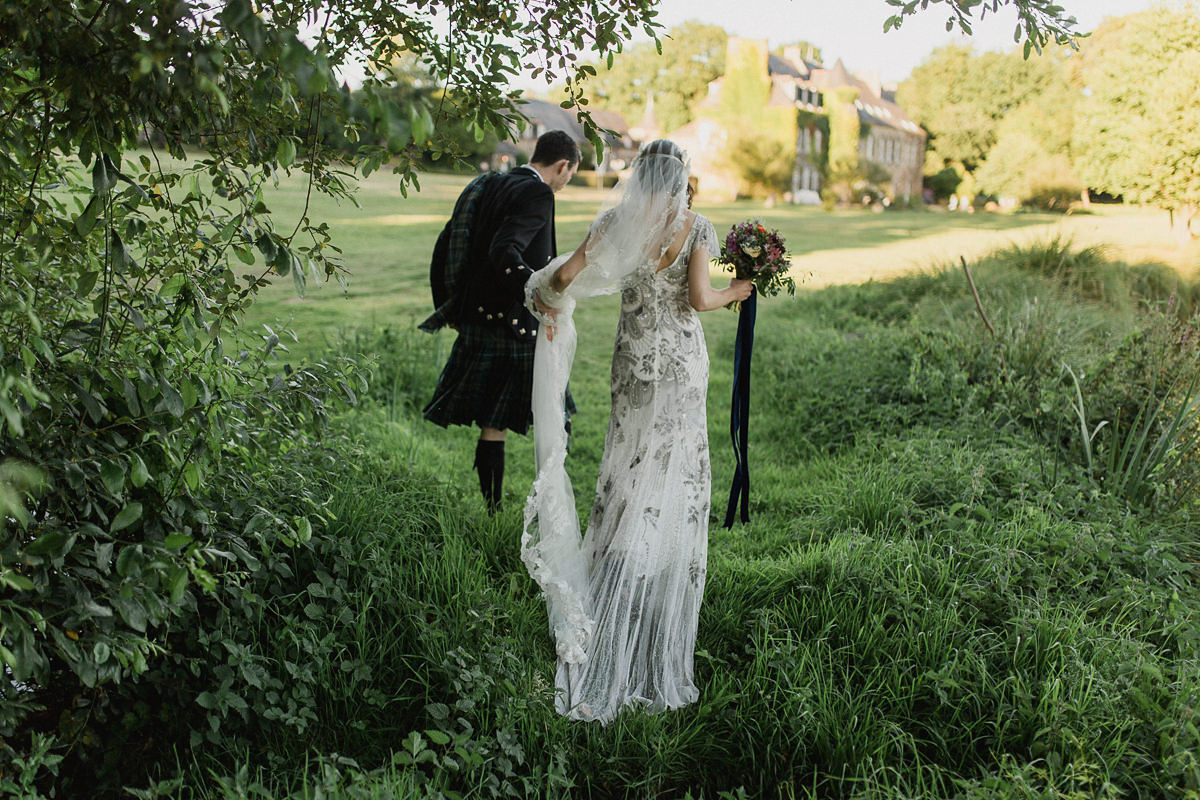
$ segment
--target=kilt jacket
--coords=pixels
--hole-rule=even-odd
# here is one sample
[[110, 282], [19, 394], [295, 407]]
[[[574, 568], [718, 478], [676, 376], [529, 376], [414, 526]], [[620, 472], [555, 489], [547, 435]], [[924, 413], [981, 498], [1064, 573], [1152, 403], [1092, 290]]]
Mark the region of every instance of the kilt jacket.
[[520, 167], [507, 174], [487, 173], [476, 178], [460, 194], [453, 213], [437, 240], [431, 261], [430, 276], [435, 312], [419, 326], [428, 333], [450, 324], [466, 323], [506, 330], [512, 336], [532, 343], [536, 338], [537, 322], [524, 306], [524, 286], [530, 274], [546, 265], [556, 254], [554, 223], [554, 192], [530, 167]]

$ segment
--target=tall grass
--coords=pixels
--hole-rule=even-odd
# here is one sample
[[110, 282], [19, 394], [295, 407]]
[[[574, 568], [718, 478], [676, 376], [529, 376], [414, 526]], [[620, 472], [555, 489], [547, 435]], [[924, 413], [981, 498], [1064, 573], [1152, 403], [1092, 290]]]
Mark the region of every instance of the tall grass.
[[[135, 796], [196, 798], [687, 797], [929, 798], [1196, 797], [1200, 789], [1200, 636], [1200, 546], [1197, 542], [1195, 284], [1164, 268], [1115, 262], [1110, 252], [1053, 238], [980, 256], [970, 265], [995, 334], [984, 328], [957, 260], [892, 279], [806, 291], [760, 302], [751, 417], [752, 522], [729, 530], [710, 525], [710, 562], [696, 657], [700, 702], [670, 715], [627, 713], [605, 728], [565, 721], [552, 711], [553, 653], [541, 600], [519, 561], [520, 506], [532, 476], [532, 447], [523, 437], [510, 437], [505, 506], [495, 518], [486, 515], [469, 467], [474, 431], [436, 428], [419, 419], [453, 334], [426, 336], [412, 325], [425, 307], [423, 258], [454, 187], [433, 181], [426, 205], [397, 216], [398, 199], [376, 180], [362, 199], [368, 217], [345, 215], [364, 232], [346, 256], [362, 277], [351, 298], [325, 289], [299, 302], [268, 295], [257, 322], [291, 321], [302, 342], [280, 358], [301, 361], [316, 351], [358, 356], [374, 370], [369, 389], [323, 445], [262, 466], [253, 485], [216, 492], [221, 510], [240, 526], [239, 509], [266, 507], [286, 518], [299, 495], [322, 498], [311, 540], [283, 546], [260, 537], [236, 607], [199, 600], [154, 688], [105, 724], [131, 746], [110, 754]], [[580, 345], [571, 385], [578, 404], [570, 464], [582, 514], [589, 506], [608, 413], [608, 362], [616, 305], [608, 298], [579, 311]], [[703, 318], [712, 364], [709, 410], [714, 518], [720, 517], [733, 466], [726, 433], [735, 314], [713, 313]], [[836, 247], [839, 229], [858, 246], [898, 241], [945, 223], [930, 214], [828, 219], [815, 213], [786, 217], [807, 247]], [[562, 241], [586, 226], [595, 198], [571, 194], [560, 205]], [[733, 205], [712, 216], [738, 219], [751, 209]]]
[[[1147, 293], [1135, 270], [1064, 252], [1053, 242], [1034, 251], [1011, 249], [972, 266], [995, 336], [982, 327], [962, 274], [951, 265], [894, 281], [825, 289], [762, 304], [750, 447], [755, 495], [749, 525], [710, 531], [711, 554], [696, 657], [700, 702], [669, 715], [623, 714], [608, 728], [569, 722], [552, 711], [553, 654], [541, 601], [518, 559], [520, 489], [531, 479], [527, 441], [512, 441], [506, 508], [488, 518], [468, 479], [470, 432], [433, 430], [418, 419], [419, 383], [433, 381], [438, 340], [394, 328], [356, 331], [337, 340], [341, 351], [366, 350], [378, 369], [367, 407], [341, 420], [343, 436], [284, 481], [264, 476], [258, 503], [285, 502], [291, 480], [320, 481], [328, 497], [320, 530], [285, 561], [292, 577], [264, 586], [254, 620], [228, 620], [227, 636], [264, 685], [289, 687], [279, 697], [240, 688], [260, 717], [223, 723], [224, 746], [161, 762], [170, 794], [193, 797], [699, 797], [922, 798], [1194, 797], [1200, 789], [1198, 564], [1195, 485], [1177, 479], [1171, 503], [1141, 502], [1098, 466], [1111, 456], [1109, 430], [1152, 442], [1174, 429], [1178, 445], [1145, 473], [1156, 488], [1188, 465], [1196, 392], [1162, 391], [1144, 367], [1176, 347], [1187, 323], [1141, 312], [1167, 298]], [[608, 356], [602, 343], [584, 338], [573, 388], [583, 399], [571, 465], [584, 510], [602, 444]], [[708, 324], [714, 374], [709, 408], [717, 510], [732, 470], [723, 453], [731, 324], [720, 316]], [[1152, 397], [1158, 421], [1112, 421], [1093, 434], [1102, 412], [1135, 397]], [[599, 329], [611, 323], [611, 307], [589, 320]]]

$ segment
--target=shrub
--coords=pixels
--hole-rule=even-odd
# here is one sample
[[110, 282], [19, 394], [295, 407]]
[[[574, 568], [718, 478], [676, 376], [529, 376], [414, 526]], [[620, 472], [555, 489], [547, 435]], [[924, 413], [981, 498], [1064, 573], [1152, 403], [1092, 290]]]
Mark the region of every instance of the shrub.
[[[290, 232], [275, 230], [261, 187], [304, 155], [304, 169], [318, 188], [336, 193], [345, 188], [318, 147], [298, 154], [294, 130], [308, 121], [299, 106], [332, 85], [332, 72], [285, 28], [266, 29], [246, 4], [231, 3], [215, 19], [182, 2], [152, 9], [143, 2], [98, 6], [83, 19], [72, 6], [40, 4], [0, 7], [0, 103], [6, 123], [0, 166], [0, 265], [0, 454], [9, 466], [2, 491], [7, 508], [0, 531], [0, 698], [0, 774], [22, 758], [28, 772], [33, 755], [15, 749], [53, 740], [52, 756], [86, 752], [90, 725], [105, 716], [112, 687], [137, 682], [167, 650], [169, 631], [204, 593], [218, 588], [232, 560], [221, 544], [231, 529], [212, 504], [211, 489], [227, 480], [240, 457], [285, 450], [318, 429], [336, 397], [354, 397], [353, 367], [326, 363], [281, 371], [271, 359], [277, 337], [250, 342], [237, 336], [239, 318], [269, 274], [290, 276], [300, 291], [311, 276], [334, 273], [339, 265], [325, 226], [302, 221]], [[271, 70], [245, 77], [244, 62], [254, 48]], [[210, 149], [189, 163], [182, 147], [202, 136]], [[139, 138], [167, 145], [138, 152], [132, 150]]]

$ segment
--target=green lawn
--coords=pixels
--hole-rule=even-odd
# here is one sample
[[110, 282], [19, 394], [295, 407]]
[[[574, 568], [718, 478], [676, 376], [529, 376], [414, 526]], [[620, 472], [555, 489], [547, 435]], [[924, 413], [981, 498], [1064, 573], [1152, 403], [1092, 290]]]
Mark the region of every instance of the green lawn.
[[[794, 257], [794, 270], [811, 287], [879, 279], [977, 257], [999, 246], [1043, 240], [1059, 235], [1083, 245], [1102, 243], [1112, 247], [1114, 256], [1130, 262], [1153, 259], [1184, 269], [1196, 262], [1198, 250], [1181, 252], [1171, 243], [1165, 213], [1098, 205], [1095, 213], [1065, 216], [1041, 214], [951, 213], [924, 210], [872, 213], [855, 210], [827, 212], [819, 208], [789, 206], [763, 207], [761, 203], [706, 204], [701, 194], [695, 208], [711, 218], [720, 233], [737, 221], [756, 216], [782, 232]], [[384, 171], [363, 181], [357, 195], [360, 208], [314, 196], [309, 216], [330, 223], [335, 245], [343, 249], [347, 290], [335, 283], [319, 288], [311, 286], [301, 300], [288, 278], [265, 290], [247, 320], [253, 324], [282, 321], [302, 335], [302, 352], [318, 353], [325, 339], [340, 329], [361, 326], [404, 325], [421, 319], [429, 310], [427, 271], [433, 244], [467, 177], [433, 174], [422, 176], [421, 189], [402, 196], [397, 178]], [[560, 250], [567, 251], [581, 240], [605, 192], [570, 186], [557, 197], [557, 229]], [[302, 214], [305, 186], [297, 179], [287, 181], [267, 200], [283, 230]]]
[[[263, 324], [294, 330], [299, 339], [281, 359], [319, 358], [365, 332], [389, 327], [423, 357], [420, 379], [406, 387], [409, 407], [425, 403], [454, 338], [448, 329], [431, 338], [414, 330], [431, 309], [427, 273], [432, 246], [468, 177], [439, 174], [422, 175], [420, 190], [403, 197], [396, 178], [384, 171], [363, 180], [356, 196], [360, 207], [333, 202], [314, 194], [309, 216], [328, 222], [344, 257], [346, 289], [336, 283], [310, 287], [300, 299], [289, 277], [265, 289], [246, 318], [250, 329]], [[800, 293], [824, 286], [890, 278], [956, 264], [960, 256], [980, 257], [994, 248], [1064, 237], [1083, 246], [1102, 242], [1114, 256], [1133, 262], [1166, 252], [1178, 263], [1189, 257], [1172, 246], [1164, 215], [1151, 211], [1099, 205], [1095, 214], [1070, 215], [977, 213], [959, 214], [928, 210], [872, 212], [789, 206], [766, 207], [753, 201], [707, 206], [701, 197], [694, 207], [711, 218], [720, 233], [744, 218], [759, 217], [782, 232], [794, 254], [794, 273], [806, 278]], [[575, 419], [575, 465], [580, 475], [596, 474], [608, 412], [608, 363], [617, 305], [612, 297], [594, 299], [576, 311], [581, 338], [571, 385], [582, 412]], [[712, 362], [709, 402], [710, 429], [714, 445], [714, 487], [727, 487], [733, 463], [722, 456], [726, 447], [736, 313], [721, 311], [702, 315]], [[426, 423], [403, 423], [404, 435], [414, 456], [469, 484], [469, 462], [476, 432], [460, 428], [444, 431]], [[606, 192], [569, 186], [558, 195], [556, 222], [560, 251], [580, 242]], [[512, 502], [519, 502], [532, 479], [532, 443], [528, 438], [511, 437], [506, 488]], [[298, 178], [284, 182], [268, 202], [283, 229], [302, 213], [306, 189]], [[759, 299], [759, 341], [770, 336], [774, 317], [795, 302], [783, 296]], [[575, 478], [581, 509], [591, 501], [588, 479]], [[769, 423], [755, 421], [751, 437], [758, 437]], [[367, 352], [368, 357], [390, 358], [387, 352]], [[724, 281], [714, 264], [714, 282]], [[719, 488], [713, 506], [724, 503]]]

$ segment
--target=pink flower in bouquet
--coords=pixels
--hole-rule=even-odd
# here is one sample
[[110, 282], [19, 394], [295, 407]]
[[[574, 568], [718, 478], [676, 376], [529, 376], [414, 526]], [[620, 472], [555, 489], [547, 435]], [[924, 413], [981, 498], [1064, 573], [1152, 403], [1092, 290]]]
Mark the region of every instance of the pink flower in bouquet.
[[769, 297], [785, 289], [792, 295], [795, 291], [795, 281], [786, 275], [790, 265], [787, 257], [784, 239], [777, 230], [767, 229], [760, 221], [747, 221], [734, 225], [725, 238], [718, 261], [739, 278], [753, 281], [758, 292]]

